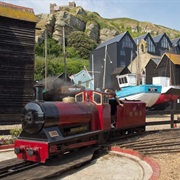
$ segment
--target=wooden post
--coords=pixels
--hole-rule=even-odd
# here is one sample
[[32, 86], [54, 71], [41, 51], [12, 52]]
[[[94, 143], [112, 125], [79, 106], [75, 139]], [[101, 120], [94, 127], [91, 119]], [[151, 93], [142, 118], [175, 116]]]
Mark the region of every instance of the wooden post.
[[174, 101], [172, 100], [170, 105], [171, 107], [171, 128], [174, 128]]

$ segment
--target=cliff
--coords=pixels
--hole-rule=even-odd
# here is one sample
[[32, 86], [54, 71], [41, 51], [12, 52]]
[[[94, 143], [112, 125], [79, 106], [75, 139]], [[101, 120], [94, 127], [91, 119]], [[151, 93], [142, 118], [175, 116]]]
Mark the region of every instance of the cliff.
[[63, 27], [65, 27], [65, 35], [67, 38], [69, 34], [74, 31], [82, 31], [86, 33], [92, 39], [99, 44], [125, 31], [129, 31], [133, 38], [149, 32], [153, 36], [164, 33], [168, 35], [170, 39], [173, 39], [180, 36], [180, 31], [174, 30], [170, 28], [158, 25], [148, 22], [141, 22], [133, 19], [125, 18], [107, 19], [103, 18], [97, 13], [84, 10], [82, 7], [74, 7], [72, 8], [66, 7], [60, 10], [55, 11], [50, 14], [42, 14], [36, 15], [38, 20], [37, 27], [42, 29], [40, 30], [36, 30], [36, 42], [41, 43], [44, 39], [44, 35], [45, 29], [47, 27], [48, 35], [60, 43], [62, 42]]

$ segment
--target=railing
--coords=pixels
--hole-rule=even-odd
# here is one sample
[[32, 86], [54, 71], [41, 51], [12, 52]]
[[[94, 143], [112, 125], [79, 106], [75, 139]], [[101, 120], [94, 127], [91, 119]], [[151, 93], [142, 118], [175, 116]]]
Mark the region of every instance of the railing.
[[175, 120], [174, 116], [176, 115], [174, 114], [178, 114], [180, 115], [180, 110], [174, 110], [174, 103], [172, 102], [170, 106], [170, 110], [166, 111], [167, 110], [161, 111], [148, 111], [146, 112], [146, 116], [151, 115], [170, 115], [170, 118], [168, 120], [160, 121], [146, 122], [146, 126], [164, 125], [170, 124], [170, 128], [174, 128], [176, 125], [176, 124], [180, 123], [180, 116], [176, 118], [178, 119]]

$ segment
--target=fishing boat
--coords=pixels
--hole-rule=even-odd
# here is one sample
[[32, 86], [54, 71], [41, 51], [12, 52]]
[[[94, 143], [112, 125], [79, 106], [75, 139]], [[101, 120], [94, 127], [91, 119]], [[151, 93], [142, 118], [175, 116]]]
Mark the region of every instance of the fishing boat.
[[[145, 75], [138, 76], [138, 74], [136, 74], [130, 73], [132, 74], [118, 75], [116, 76], [120, 90], [118, 90], [117, 89], [116, 94], [120, 100], [139, 100], [145, 102], [147, 108], [151, 107], [155, 104], [159, 97], [160, 97], [161, 93], [162, 86], [158, 85], [150, 84], [145, 84]], [[141, 84], [138, 84], [138, 79], [140, 79], [139, 82]]]
[[[170, 53], [165, 53], [162, 58], [160, 63], [158, 64], [157, 68], [161, 73], [162, 71], [161, 76], [155, 77], [153, 77], [152, 82], [156, 84], [158, 84], [162, 86], [162, 90], [161, 95], [153, 107], [153, 109], [158, 110], [163, 110], [167, 108], [171, 103], [177, 101], [180, 96], [180, 90], [179, 71], [180, 59], [180, 55], [174, 54], [171, 53], [171, 49], [170, 48]], [[163, 69], [164, 67], [164, 71]]]
[[153, 110], [164, 110], [169, 106], [172, 101], [176, 101], [180, 96], [180, 86], [178, 86], [170, 85], [170, 78], [168, 77], [153, 77], [153, 83], [157, 83], [156, 84], [162, 85], [162, 89], [160, 97], [158, 99], [152, 107]]

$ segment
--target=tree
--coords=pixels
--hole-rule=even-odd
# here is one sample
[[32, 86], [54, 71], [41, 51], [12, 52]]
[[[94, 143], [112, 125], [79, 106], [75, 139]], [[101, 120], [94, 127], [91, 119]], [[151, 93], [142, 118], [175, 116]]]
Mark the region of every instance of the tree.
[[69, 35], [67, 42], [67, 46], [69, 47], [73, 47], [75, 50], [77, 54], [80, 58], [89, 59], [90, 53], [96, 48], [97, 44], [88, 36], [83, 32], [77, 31], [73, 32]]
[[[48, 55], [53, 55], [51, 56], [58, 57], [61, 53], [62, 55], [62, 47], [59, 45], [58, 44], [54, 39], [50, 38], [48, 38], [47, 43]], [[35, 53], [36, 55], [44, 57], [44, 51], [45, 47], [44, 42], [41, 44], [36, 43], [35, 46]]]

